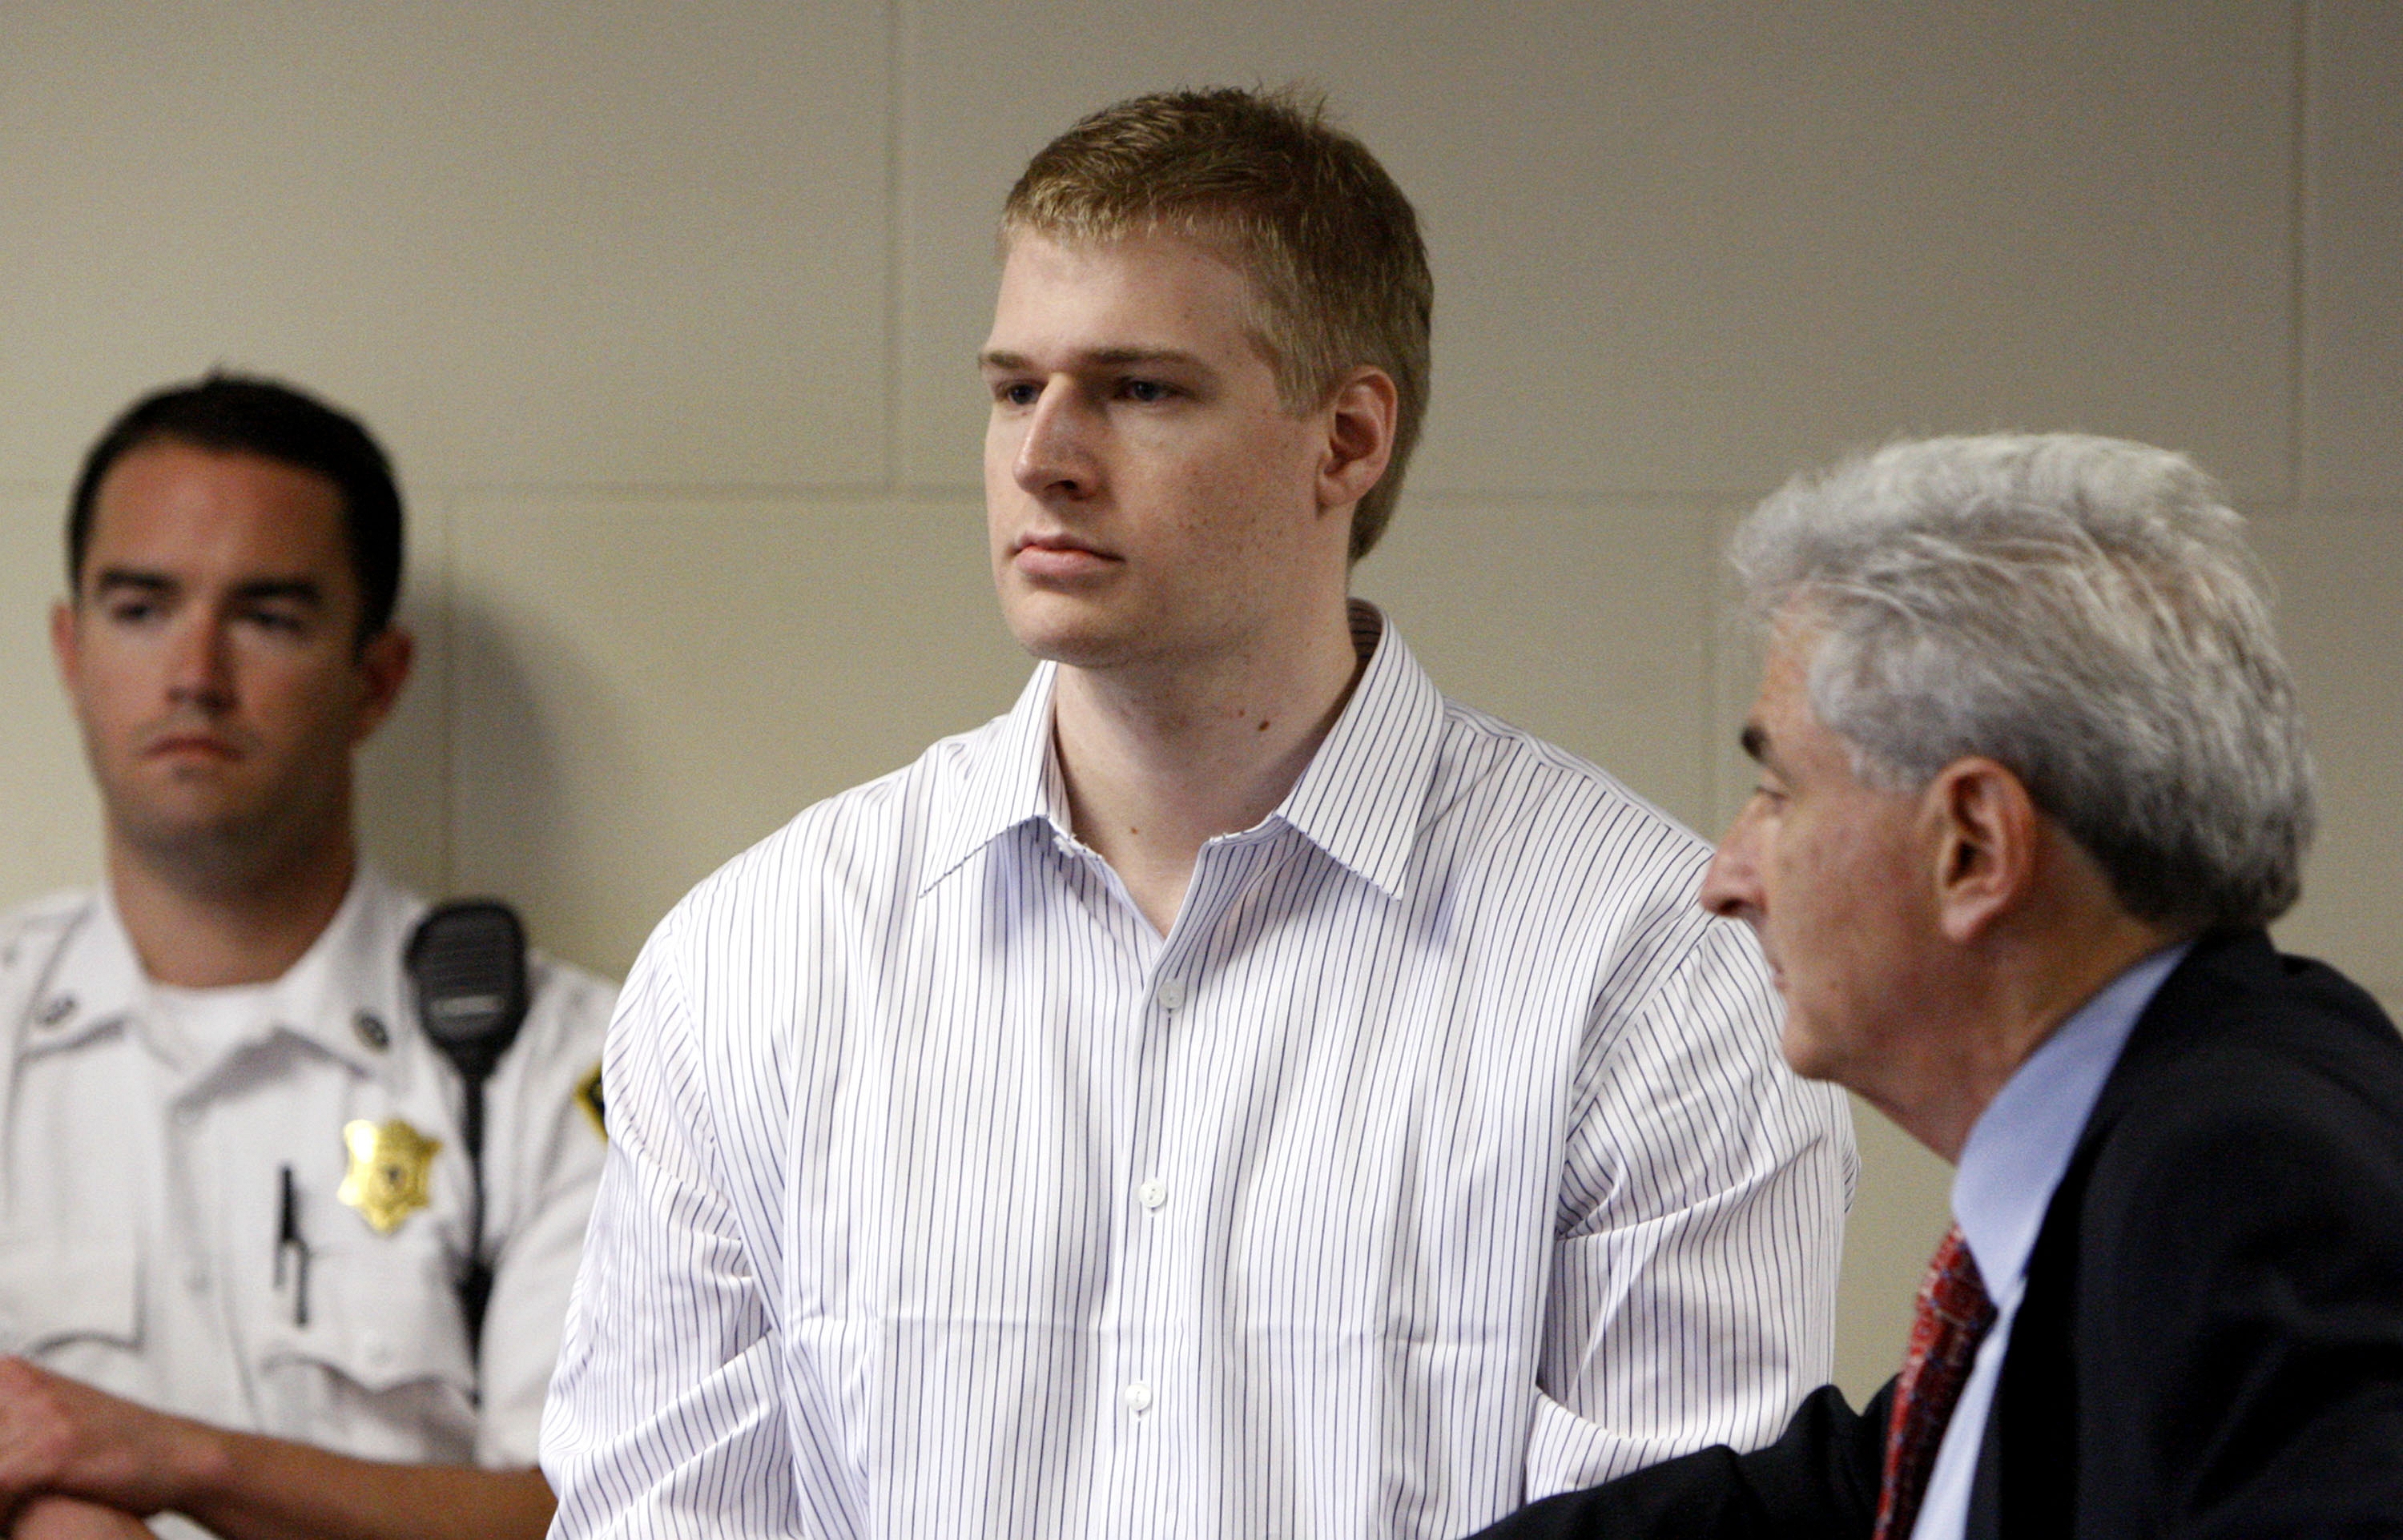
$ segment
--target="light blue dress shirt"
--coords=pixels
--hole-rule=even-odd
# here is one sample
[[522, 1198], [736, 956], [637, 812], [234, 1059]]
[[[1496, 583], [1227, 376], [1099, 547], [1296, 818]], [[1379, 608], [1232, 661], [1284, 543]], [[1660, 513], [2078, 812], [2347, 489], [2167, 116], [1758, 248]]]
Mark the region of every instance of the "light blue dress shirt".
[[1952, 1193], [1952, 1212], [1998, 1311], [1945, 1433], [1912, 1534], [1913, 1540], [1962, 1540], [1986, 1422], [2025, 1283], [2026, 1267], [2043, 1219], [2105, 1080], [2146, 1006], [2191, 945], [2183, 943], [2147, 956], [2089, 1000], [2021, 1064], [1975, 1124], [1962, 1152]]

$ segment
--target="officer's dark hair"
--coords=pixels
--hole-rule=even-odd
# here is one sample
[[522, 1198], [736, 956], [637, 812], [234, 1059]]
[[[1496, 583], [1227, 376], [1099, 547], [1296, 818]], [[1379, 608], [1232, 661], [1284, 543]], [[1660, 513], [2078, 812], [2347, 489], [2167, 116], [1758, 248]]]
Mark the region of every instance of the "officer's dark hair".
[[398, 594], [403, 545], [403, 507], [387, 456], [363, 425], [350, 415], [285, 382], [262, 376], [215, 371], [199, 380], [165, 387], [135, 402], [116, 420], [87, 453], [71, 496], [66, 532], [67, 573], [71, 594], [78, 594], [98, 492], [107, 474], [126, 454], [155, 442], [175, 441], [208, 451], [258, 455], [326, 478], [340, 492], [348, 549], [362, 604], [355, 640], [362, 644], [389, 626]]

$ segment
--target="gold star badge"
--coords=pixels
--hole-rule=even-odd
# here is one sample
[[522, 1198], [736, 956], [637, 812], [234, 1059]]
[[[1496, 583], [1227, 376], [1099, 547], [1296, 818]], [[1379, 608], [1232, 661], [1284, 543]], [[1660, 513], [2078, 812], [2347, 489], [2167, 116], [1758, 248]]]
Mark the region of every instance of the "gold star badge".
[[441, 1143], [424, 1136], [397, 1117], [380, 1124], [360, 1118], [345, 1124], [342, 1136], [349, 1157], [347, 1171], [337, 1195], [340, 1201], [355, 1210], [381, 1234], [391, 1234], [410, 1213], [429, 1203], [428, 1172]]

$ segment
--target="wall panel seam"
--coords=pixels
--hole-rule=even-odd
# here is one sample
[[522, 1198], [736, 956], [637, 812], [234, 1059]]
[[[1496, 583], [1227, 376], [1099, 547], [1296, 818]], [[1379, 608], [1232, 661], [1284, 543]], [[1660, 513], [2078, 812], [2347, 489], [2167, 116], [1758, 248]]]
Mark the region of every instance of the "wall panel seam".
[[2310, 409], [2308, 285], [2311, 257], [2310, 225], [2315, 201], [2311, 185], [2311, 76], [2315, 32], [2313, 16], [2318, 0], [2295, 0], [2294, 50], [2292, 67], [2289, 262], [2289, 413], [2287, 451], [2291, 494], [2299, 502], [2308, 497], [2312, 483], [2306, 479], [2310, 440], [2307, 415]]
[[908, 101], [903, 0], [883, 0], [886, 55], [884, 159], [885, 240], [883, 285], [884, 425], [883, 490], [889, 493], [901, 484], [904, 449], [903, 407], [904, 226], [905, 222], [903, 150]]

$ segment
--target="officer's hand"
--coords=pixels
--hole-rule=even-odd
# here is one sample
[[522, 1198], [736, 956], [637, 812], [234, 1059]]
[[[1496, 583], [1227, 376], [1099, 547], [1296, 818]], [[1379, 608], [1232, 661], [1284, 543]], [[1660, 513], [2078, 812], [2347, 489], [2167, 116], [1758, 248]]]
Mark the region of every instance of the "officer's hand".
[[194, 1468], [200, 1427], [106, 1394], [15, 1357], [0, 1357], [0, 1519], [13, 1525], [29, 1500], [50, 1494], [76, 1497], [141, 1517], [175, 1505], [177, 1473]]
[[116, 1509], [66, 1497], [44, 1496], [33, 1499], [19, 1513], [7, 1534], [9, 1540], [153, 1540], [148, 1528], [140, 1520]]

